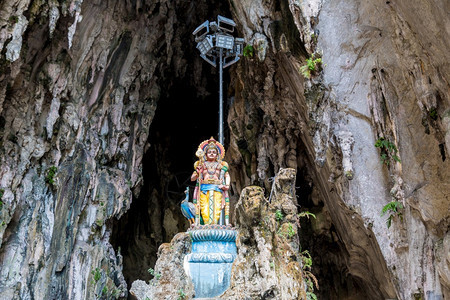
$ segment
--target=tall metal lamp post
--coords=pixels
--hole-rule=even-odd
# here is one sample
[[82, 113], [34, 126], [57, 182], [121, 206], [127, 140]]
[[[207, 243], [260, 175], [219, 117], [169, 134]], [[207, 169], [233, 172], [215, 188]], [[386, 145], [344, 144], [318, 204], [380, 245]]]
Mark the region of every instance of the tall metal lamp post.
[[223, 90], [222, 86], [223, 82], [223, 69], [237, 62], [243, 54], [244, 38], [235, 38], [232, 34], [236, 25], [236, 23], [232, 20], [219, 15], [216, 21], [211, 22], [206, 21], [194, 30], [193, 34], [197, 43], [197, 48], [201, 52], [200, 56], [214, 67], [217, 67], [217, 60], [219, 60], [219, 135], [219, 142], [223, 145], [224, 141], [223, 132]]

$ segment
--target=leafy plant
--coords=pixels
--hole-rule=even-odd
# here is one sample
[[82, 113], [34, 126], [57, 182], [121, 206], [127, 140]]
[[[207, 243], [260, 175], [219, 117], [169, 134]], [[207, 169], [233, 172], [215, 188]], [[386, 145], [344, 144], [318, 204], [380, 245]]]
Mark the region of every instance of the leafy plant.
[[243, 50], [243, 56], [246, 57], [253, 57], [254, 53], [254, 49], [252, 45], [246, 45]]
[[94, 280], [96, 284], [100, 279], [101, 277], [101, 270], [98, 268], [97, 268], [91, 272], [94, 277]]
[[111, 293], [112, 294], [110, 295], [116, 299], [119, 297], [120, 290], [116, 288], [114, 288]]
[[305, 211], [298, 214], [298, 216], [299, 218], [306, 217], [309, 219], [310, 216], [314, 218], [315, 220], [316, 218], [315, 214], [312, 213], [308, 211]]
[[158, 280], [161, 278], [161, 274], [156, 272], [153, 268], [149, 268], [148, 271], [148, 272]]
[[275, 265], [273, 261], [272, 260], [269, 264], [270, 268], [273, 269], [275, 268]]
[[312, 258], [309, 252], [310, 251], [304, 250], [306, 251], [301, 252], [302, 264], [303, 274], [303, 278], [306, 284], [307, 289], [306, 293], [307, 297], [308, 300], [317, 300], [317, 297], [314, 292], [314, 287], [318, 289], [319, 289], [317, 278], [311, 273], [312, 262]]
[[381, 215], [382, 216], [389, 212], [389, 216], [386, 221], [388, 229], [389, 228], [390, 228], [392, 221], [392, 219], [396, 216], [398, 216], [401, 220], [403, 219], [403, 215], [401, 211], [404, 208], [401, 202], [397, 201], [392, 201], [385, 205], [382, 210]]
[[312, 258], [308, 250], [303, 250], [305, 251], [301, 252], [302, 257], [303, 269], [311, 269], [312, 265]]
[[292, 224], [289, 223], [288, 225], [287, 234], [288, 238], [290, 238], [290, 239], [295, 235], [295, 231], [292, 225]]
[[54, 178], [57, 172], [57, 168], [56, 166], [52, 166], [48, 169], [46, 174], [47, 174], [45, 179], [46, 183], [47, 183], [53, 186], [55, 183], [55, 182]]
[[401, 162], [401, 161], [397, 155], [398, 150], [394, 143], [393, 143], [386, 139], [382, 137], [381, 137], [375, 142], [375, 147], [380, 148], [380, 153], [381, 163], [384, 164], [389, 165], [390, 163], [390, 159], [388, 158], [392, 158], [394, 161]]
[[429, 114], [430, 118], [436, 121], [438, 116], [436, 109], [437, 108], [432, 107], [429, 111]]
[[108, 290], [107, 286], [104, 286], [102, 290], [102, 295], [107, 295], [108, 291]]
[[306, 59], [306, 65], [300, 67], [301, 72], [305, 78], [310, 79], [312, 74], [313, 75], [314, 75], [322, 70], [322, 59], [319, 53], [314, 53], [310, 55], [312, 56], [311, 57]]
[[282, 212], [280, 211], [282, 210], [276, 210], [275, 215], [276, 220], [280, 222], [281, 221], [282, 221], [284, 217]]
[[181, 287], [178, 291], [178, 296], [177, 300], [182, 300], [186, 299], [186, 295], [187, 296], [182, 288]]
[[18, 23], [19, 18], [17, 17], [19, 16], [10, 16], [9, 19], [10, 24], [13, 25], [17, 23]]

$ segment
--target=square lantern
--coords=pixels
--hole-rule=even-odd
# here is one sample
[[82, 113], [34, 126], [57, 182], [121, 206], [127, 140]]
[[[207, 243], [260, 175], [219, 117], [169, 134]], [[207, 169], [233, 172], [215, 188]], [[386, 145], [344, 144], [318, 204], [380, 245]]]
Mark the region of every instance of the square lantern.
[[235, 25], [236, 27], [236, 23], [232, 20], [219, 15], [218, 18], [217, 22], [218, 28], [226, 32], [232, 33], [234, 30]]
[[234, 41], [234, 37], [228, 35], [222, 34], [216, 34], [216, 45], [214, 46], [221, 48], [232, 50], [233, 49]]
[[204, 55], [208, 53], [213, 47], [212, 37], [210, 36], [206, 36], [206, 38], [205, 38], [197, 44], [197, 47], [200, 51], [202, 55]]
[[194, 30], [193, 34], [195, 37], [195, 41], [198, 42], [199, 42], [204, 39], [204, 38], [209, 32], [209, 21], [205, 21], [204, 23], [199, 26]]

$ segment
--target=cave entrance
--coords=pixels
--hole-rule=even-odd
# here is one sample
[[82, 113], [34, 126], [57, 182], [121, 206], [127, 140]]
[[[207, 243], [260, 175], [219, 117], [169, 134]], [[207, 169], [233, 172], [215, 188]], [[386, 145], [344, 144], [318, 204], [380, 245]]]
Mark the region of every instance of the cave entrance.
[[195, 153], [199, 144], [212, 136], [217, 138], [218, 126], [218, 97], [216, 92], [218, 85], [218, 80], [214, 70], [210, 70], [206, 82], [206, 90], [211, 91], [211, 94], [198, 94], [198, 90], [189, 83], [188, 79], [180, 81], [173, 85], [159, 101], [155, 116], [150, 127], [149, 142], [150, 146], [143, 159], [143, 184], [138, 198], [134, 197], [130, 209], [120, 220], [114, 222], [112, 242], [115, 249], [120, 248], [123, 259], [123, 273], [129, 287], [135, 279], [147, 280], [151, 279], [148, 269], [153, 267], [156, 261], [158, 248], [162, 243], [169, 242], [176, 233], [186, 231], [189, 223], [181, 214], [180, 203], [184, 196], [184, 191], [187, 186], [191, 186], [191, 192], [195, 184], [190, 179], [196, 158]]
[[[142, 166], [143, 184], [139, 192], [134, 194], [130, 208], [119, 220], [114, 220], [112, 226], [111, 244], [123, 257], [123, 274], [128, 286], [131, 287], [132, 282], [138, 279], [149, 281], [152, 277], [148, 270], [156, 264], [158, 247], [163, 243], [170, 242], [174, 235], [187, 230], [189, 223], [181, 214], [180, 203], [183, 199], [186, 186], [191, 186], [191, 196], [195, 184], [189, 180], [196, 160], [195, 153], [199, 144], [212, 136], [218, 139], [219, 102], [218, 104], [219, 72], [200, 58], [191, 34], [194, 28], [183, 28], [183, 61], [186, 65], [186, 71], [181, 75], [173, 70], [172, 66], [167, 66], [166, 73], [161, 75], [162, 79], [160, 85], [162, 91], [157, 106], [154, 118], [151, 123], [148, 141], [149, 146], [144, 155]], [[200, 24], [203, 20], [219, 14], [229, 16], [229, 8], [211, 3], [213, 9], [204, 11], [188, 23]], [[226, 92], [231, 81], [228, 68], [223, 75], [223, 87]], [[224, 120], [228, 109], [225, 92], [224, 101]], [[229, 131], [224, 123], [225, 145], [228, 140], [227, 136]]]

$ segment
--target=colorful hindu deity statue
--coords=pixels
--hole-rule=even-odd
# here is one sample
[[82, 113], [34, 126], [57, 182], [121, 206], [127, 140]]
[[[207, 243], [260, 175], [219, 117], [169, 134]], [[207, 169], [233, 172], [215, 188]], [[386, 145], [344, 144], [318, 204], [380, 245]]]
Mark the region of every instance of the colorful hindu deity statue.
[[230, 185], [230, 177], [228, 171], [228, 164], [223, 159], [225, 155], [225, 150], [222, 144], [211, 137], [210, 139], [202, 142], [197, 150], [196, 155], [199, 159], [194, 165], [195, 170], [191, 177], [191, 181], [197, 181], [196, 187], [194, 193], [193, 201], [196, 206], [196, 224], [214, 224], [229, 225], [229, 199], [228, 192]]

